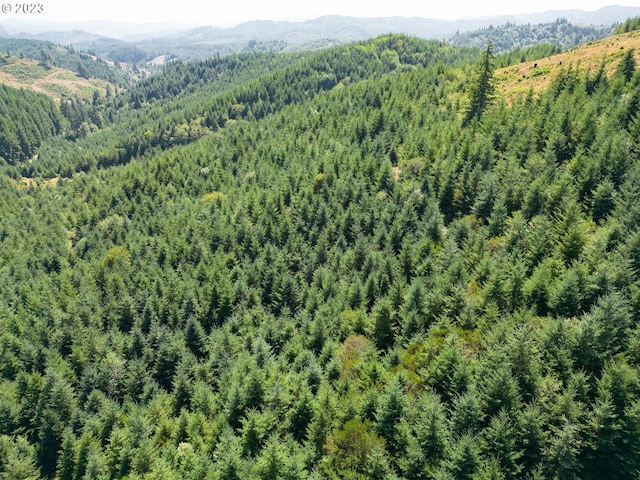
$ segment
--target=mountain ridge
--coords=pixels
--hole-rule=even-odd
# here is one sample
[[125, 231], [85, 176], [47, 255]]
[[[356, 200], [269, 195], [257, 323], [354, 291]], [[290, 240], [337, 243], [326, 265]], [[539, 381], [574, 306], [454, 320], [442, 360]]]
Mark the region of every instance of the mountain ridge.
[[[595, 11], [574, 10], [549, 10], [537, 13], [468, 18], [453, 20], [442, 20], [430, 18], [397, 16], [368, 18], [336, 15], [327, 15], [303, 21], [265, 20], [253, 20], [237, 24], [231, 27], [202, 25], [191, 28], [181, 28], [171, 24], [142, 24], [138, 25], [112, 22], [64, 23], [22, 22], [10, 21], [0, 22], [0, 35], [58, 41], [64, 31], [87, 31], [87, 34], [136, 44], [169, 39], [180, 39], [187, 42], [216, 41], [223, 43], [241, 40], [245, 41], [254, 40], [260, 41], [281, 40], [283, 36], [300, 43], [329, 38], [342, 41], [362, 40], [390, 33], [400, 33], [428, 39], [444, 39], [462, 31], [467, 31], [507, 23], [523, 24], [552, 22], [559, 18], [565, 18], [572, 23], [600, 25], [612, 24], [640, 14], [640, 7], [608, 6]], [[87, 40], [76, 39], [74, 43], [88, 43]]]

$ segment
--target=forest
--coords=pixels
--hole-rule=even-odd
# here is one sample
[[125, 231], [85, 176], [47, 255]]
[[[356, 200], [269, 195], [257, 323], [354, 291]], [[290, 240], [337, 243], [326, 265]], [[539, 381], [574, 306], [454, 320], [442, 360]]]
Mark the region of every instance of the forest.
[[86, 78], [90, 77], [103, 79], [119, 86], [127, 86], [131, 80], [131, 71], [122, 65], [112, 65], [112, 62], [83, 51], [77, 51], [74, 47], [60, 45], [49, 41], [9, 38], [0, 36], [0, 52], [8, 56], [16, 56], [22, 58], [32, 58], [39, 61], [46, 68], [57, 66], [76, 72], [82, 77]]
[[[524, 24], [507, 23], [503, 25], [493, 26], [469, 32], [459, 33], [450, 38], [452, 45], [484, 47], [489, 39], [493, 42], [495, 51], [499, 53], [512, 51], [519, 48], [525, 48], [545, 43], [552, 44], [562, 51], [569, 48], [611, 35], [617, 29], [624, 29], [623, 25], [627, 25], [634, 19], [630, 19], [624, 24], [616, 27], [609, 25], [578, 25], [570, 23], [566, 18], [558, 18], [554, 23]], [[616, 33], [626, 33], [636, 28], [626, 26], [626, 31], [619, 31]]]
[[[109, 96], [58, 104], [37, 93], [0, 87], [2, 131], [27, 140], [0, 153], [0, 479], [310, 479], [635, 479], [640, 471], [640, 71], [636, 49], [621, 51], [597, 72], [566, 64], [542, 91], [531, 90], [514, 99], [503, 99], [495, 74], [497, 66], [554, 53], [548, 44], [498, 56], [490, 43], [478, 49], [392, 35], [314, 52], [237, 54], [195, 62], [178, 62]], [[637, 39], [637, 19], [617, 34]], [[30, 104], [30, 123], [16, 114]]]
[[16, 89], [0, 84], [0, 132], [0, 158], [10, 162], [27, 160], [36, 154], [43, 141], [62, 132], [66, 120], [50, 98], [22, 89]]

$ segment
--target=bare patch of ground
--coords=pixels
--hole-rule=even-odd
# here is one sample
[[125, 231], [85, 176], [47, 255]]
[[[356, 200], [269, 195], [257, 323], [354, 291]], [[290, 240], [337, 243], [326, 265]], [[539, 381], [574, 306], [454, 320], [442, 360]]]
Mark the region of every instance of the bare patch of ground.
[[56, 186], [59, 179], [59, 177], [55, 177], [48, 179], [38, 179], [26, 177], [22, 177], [19, 184], [28, 187], [32, 186], [33, 187], [51, 187]]
[[156, 66], [160, 66], [165, 64], [167, 61], [167, 56], [165, 55], [160, 55], [148, 62], [148, 64]]
[[87, 79], [80, 77], [74, 72], [56, 67], [50, 69], [42, 73], [42, 68], [35, 60], [27, 59], [16, 60], [22, 67], [20, 76], [15, 74], [16, 62], [11, 63], [10, 66], [0, 66], [0, 82], [15, 88], [23, 88], [48, 95], [58, 102], [61, 97], [77, 96], [83, 98], [90, 99], [96, 89], [104, 95], [110, 83], [103, 80], [91, 78]]

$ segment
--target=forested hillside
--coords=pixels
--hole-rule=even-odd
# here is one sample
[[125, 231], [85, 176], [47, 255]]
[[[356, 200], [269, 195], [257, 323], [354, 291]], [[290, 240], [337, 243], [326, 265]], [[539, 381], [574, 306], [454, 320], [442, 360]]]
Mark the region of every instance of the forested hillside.
[[129, 85], [131, 72], [120, 65], [116, 66], [102, 58], [93, 56], [81, 51], [77, 51], [72, 47], [67, 47], [46, 41], [8, 38], [0, 37], [0, 52], [5, 53], [10, 56], [17, 56], [37, 60], [44, 68], [58, 67], [73, 71], [83, 78], [98, 78], [119, 86]]
[[513, 50], [519, 48], [525, 48], [537, 45], [543, 42], [552, 44], [563, 50], [609, 36], [613, 33], [614, 26], [608, 25], [575, 25], [563, 18], [559, 18], [554, 23], [524, 24], [507, 23], [503, 25], [493, 26], [469, 32], [461, 33], [451, 37], [450, 42], [455, 45], [464, 46], [472, 46], [483, 48], [490, 39], [494, 43], [495, 51], [499, 53]]
[[626, 70], [625, 76], [630, 77], [640, 57], [640, 31], [630, 31], [575, 47], [565, 52], [549, 56], [541, 55], [550, 46], [545, 44], [522, 51], [518, 49], [499, 55], [499, 66], [505, 66], [496, 70], [496, 80], [505, 100], [508, 101], [530, 91], [539, 92], [546, 91], [553, 82], [562, 81], [563, 77], [581, 76], [586, 75], [591, 83], [597, 84], [600, 77], [611, 77], [621, 64]]
[[[103, 124], [74, 138], [59, 136], [45, 142], [36, 160], [0, 167], [0, 478], [127, 479], [610, 479], [634, 479], [640, 469], [640, 79], [634, 55], [623, 55], [609, 74], [565, 69], [544, 89], [504, 101], [494, 78], [494, 53], [389, 35], [369, 42], [295, 55], [252, 54], [167, 67], [163, 73], [94, 106]], [[26, 185], [21, 174], [36, 177]]]
[[316, 53], [279, 55], [255, 53], [218, 58], [191, 64], [175, 63], [166, 67], [162, 74], [139, 82], [135, 87], [116, 98], [106, 110], [97, 109], [94, 114], [108, 122], [108, 126], [78, 142], [60, 138], [46, 146], [39, 162], [22, 166], [21, 175], [67, 176], [74, 171], [86, 171], [95, 167], [105, 167], [127, 163], [133, 158], [151, 154], [177, 144], [188, 144], [205, 135], [221, 130], [239, 120], [256, 121], [281, 111], [291, 104], [302, 104], [327, 91], [367, 79], [374, 80], [385, 74], [402, 72], [426, 65], [439, 66], [442, 71], [445, 65], [464, 65], [477, 56], [477, 50], [453, 48], [439, 42], [392, 36], [385, 37], [362, 44], [349, 45]]
[[25, 90], [19, 90], [0, 84], [0, 162], [7, 162], [11, 164], [26, 160], [34, 155], [44, 140], [63, 132], [65, 121], [59, 110], [52, 100], [45, 96]]

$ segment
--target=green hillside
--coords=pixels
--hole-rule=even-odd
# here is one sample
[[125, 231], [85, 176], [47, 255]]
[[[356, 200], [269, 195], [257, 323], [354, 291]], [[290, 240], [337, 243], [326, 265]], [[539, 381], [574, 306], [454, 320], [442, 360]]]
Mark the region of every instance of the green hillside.
[[65, 120], [52, 100], [45, 96], [22, 89], [16, 89], [0, 84], [0, 162], [12, 164], [29, 159], [37, 153], [38, 148], [43, 141], [63, 132]]
[[86, 79], [93, 78], [123, 87], [129, 84], [132, 78], [132, 71], [121, 64], [116, 65], [112, 62], [81, 51], [77, 51], [72, 47], [63, 46], [49, 41], [21, 39], [0, 37], [0, 52], [6, 55], [26, 59], [37, 60], [42, 68], [49, 69], [56, 67], [71, 71]]
[[473, 46], [483, 49], [489, 39], [494, 43], [496, 52], [505, 52], [537, 45], [543, 42], [555, 45], [559, 49], [564, 50], [609, 36], [614, 33], [614, 25], [588, 25], [572, 24], [565, 18], [559, 18], [554, 22], [533, 24], [529, 23], [523, 24], [507, 23], [503, 25], [493, 26], [463, 33], [459, 33], [451, 37], [450, 42], [455, 45], [464, 46]]
[[445, 46], [441, 42], [420, 40], [407, 37], [391, 36], [360, 44], [355, 44], [310, 54], [248, 54], [219, 58], [197, 63], [175, 63], [166, 67], [163, 73], [140, 82], [117, 98], [105, 109], [94, 109], [93, 115], [108, 123], [103, 129], [79, 142], [60, 139], [44, 149], [38, 162], [23, 167], [23, 176], [67, 176], [72, 172], [123, 164], [134, 158], [154, 153], [179, 144], [188, 144], [205, 135], [220, 131], [238, 121], [257, 121], [294, 105], [300, 105], [328, 91], [367, 79], [374, 80], [386, 74], [397, 74], [425, 65], [462, 65], [477, 58], [478, 51]]
[[113, 91], [118, 87], [103, 80], [88, 76], [82, 77], [72, 71], [53, 66], [46, 66], [41, 62], [31, 59], [7, 56], [0, 54], [0, 84], [11, 86], [15, 88], [22, 88], [47, 95], [57, 102], [66, 99], [76, 98], [85, 101], [90, 101], [96, 92], [103, 97], [109, 91]]
[[[569, 68], [561, 70], [546, 89], [504, 101], [494, 78], [493, 53], [400, 36], [389, 36], [307, 54], [256, 53], [165, 67], [163, 72], [96, 104], [63, 107], [75, 133], [44, 140], [37, 159], [0, 167], [0, 478], [122, 479], [622, 479], [635, 478], [640, 468], [640, 81], [633, 52], [624, 55], [610, 76]], [[72, 112], [83, 115], [88, 128], [73, 127]]]

